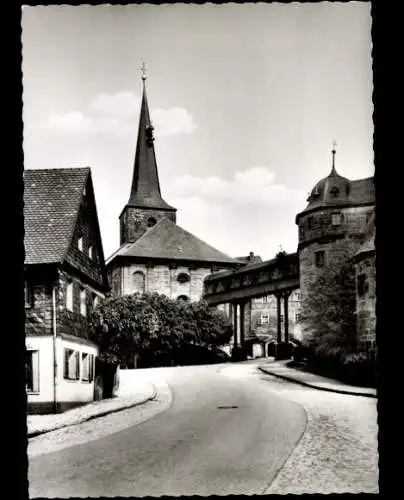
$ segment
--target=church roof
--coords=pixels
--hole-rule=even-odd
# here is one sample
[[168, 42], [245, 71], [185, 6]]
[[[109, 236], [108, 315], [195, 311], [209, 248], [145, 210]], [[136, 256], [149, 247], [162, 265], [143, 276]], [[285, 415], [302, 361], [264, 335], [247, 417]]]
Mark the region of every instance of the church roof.
[[107, 266], [118, 257], [135, 258], [145, 258], [149, 260], [157, 259], [172, 260], [182, 260], [214, 263], [219, 264], [230, 264], [239, 265], [241, 262], [217, 250], [168, 219], [163, 217], [156, 225], [152, 227], [136, 241], [132, 243], [126, 243], [107, 259]]
[[143, 78], [143, 93], [140, 113], [137, 142], [134, 164], [133, 178], [131, 191], [127, 206], [142, 208], [150, 208], [176, 211], [176, 209], [163, 200], [161, 193], [157, 166], [154, 146], [153, 127], [151, 122], [145, 84], [145, 78]]
[[84, 168], [24, 170], [24, 226], [25, 264], [42, 264], [62, 262], [67, 254], [73, 235], [83, 193], [90, 171], [90, 167]]

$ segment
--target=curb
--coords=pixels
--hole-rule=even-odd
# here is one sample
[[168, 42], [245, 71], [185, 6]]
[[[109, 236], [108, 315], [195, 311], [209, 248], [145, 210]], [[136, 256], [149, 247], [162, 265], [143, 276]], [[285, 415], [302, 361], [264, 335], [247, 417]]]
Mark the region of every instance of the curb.
[[128, 405], [108, 410], [102, 411], [96, 414], [90, 415], [72, 423], [68, 423], [55, 427], [36, 431], [28, 432], [27, 435], [28, 438], [32, 438], [44, 434], [63, 428], [69, 427], [83, 423], [88, 421], [124, 410], [136, 407], [156, 399], [158, 395], [157, 389], [154, 384], [149, 384], [153, 387], [153, 391], [152, 395], [144, 399]]
[[357, 396], [368, 397], [377, 399], [377, 394], [357, 392], [349, 390], [339, 389], [333, 389], [316, 385], [296, 379], [290, 376], [278, 374], [267, 370], [264, 367], [258, 366], [258, 369], [265, 373], [285, 380], [291, 382], [298, 384], [315, 389], [324, 391], [329, 392], [344, 394]]

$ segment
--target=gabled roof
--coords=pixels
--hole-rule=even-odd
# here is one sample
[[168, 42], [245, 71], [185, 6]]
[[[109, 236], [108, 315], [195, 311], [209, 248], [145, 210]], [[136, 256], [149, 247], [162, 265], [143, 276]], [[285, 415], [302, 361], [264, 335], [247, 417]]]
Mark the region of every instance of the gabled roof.
[[237, 265], [246, 262], [241, 262], [217, 250], [168, 219], [163, 217], [156, 225], [151, 228], [136, 241], [133, 243], [127, 243], [123, 245], [113, 254], [107, 260], [107, 266], [118, 257], [155, 259], [196, 261], [201, 262], [232, 264]]
[[72, 238], [79, 210], [84, 188], [90, 173], [90, 167], [84, 168], [24, 170], [24, 226], [25, 264], [46, 264], [62, 262], [67, 254]]

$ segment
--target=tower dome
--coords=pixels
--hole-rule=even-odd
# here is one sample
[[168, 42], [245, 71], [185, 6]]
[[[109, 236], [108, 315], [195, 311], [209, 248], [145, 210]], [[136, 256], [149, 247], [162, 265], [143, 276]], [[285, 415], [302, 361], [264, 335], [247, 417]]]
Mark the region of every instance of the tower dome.
[[317, 207], [326, 206], [338, 206], [336, 205], [347, 203], [350, 192], [350, 180], [338, 174], [335, 167], [335, 148], [332, 151], [332, 168], [330, 174], [326, 177], [317, 182], [317, 183], [312, 190], [307, 200], [309, 203], [305, 210], [307, 211]]

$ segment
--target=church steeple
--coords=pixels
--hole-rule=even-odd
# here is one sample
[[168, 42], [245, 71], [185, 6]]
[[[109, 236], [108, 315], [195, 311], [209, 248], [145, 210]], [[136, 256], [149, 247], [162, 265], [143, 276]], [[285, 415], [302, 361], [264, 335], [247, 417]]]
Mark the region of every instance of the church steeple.
[[143, 93], [140, 114], [133, 176], [132, 187], [128, 205], [143, 208], [153, 208], [175, 210], [162, 199], [154, 146], [154, 129], [151, 123], [145, 83], [146, 79], [144, 63], [142, 69]]
[[141, 76], [143, 85], [141, 106], [134, 164], [132, 185], [129, 199], [120, 217], [121, 225], [121, 244], [130, 241], [135, 241], [150, 227], [163, 217], [167, 217], [176, 223], [176, 208], [172, 207], [162, 198], [161, 193], [154, 144], [154, 129], [151, 122], [146, 90], [146, 69], [143, 62]]

